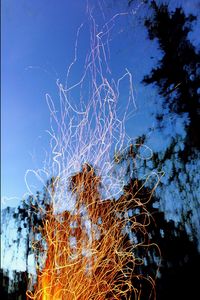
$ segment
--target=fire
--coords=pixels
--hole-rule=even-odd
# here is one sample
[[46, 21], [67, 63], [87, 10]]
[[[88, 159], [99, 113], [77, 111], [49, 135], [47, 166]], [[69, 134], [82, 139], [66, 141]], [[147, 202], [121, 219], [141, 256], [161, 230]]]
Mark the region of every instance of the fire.
[[145, 217], [141, 223], [134, 218], [134, 222], [126, 213], [130, 207], [134, 208], [141, 204], [135, 195], [123, 196], [116, 201], [112, 200], [102, 201], [98, 188], [100, 184], [100, 179], [95, 173], [93, 168], [88, 165], [83, 167], [82, 171], [71, 178], [71, 187], [72, 191], [76, 196], [76, 204], [73, 211], [65, 211], [60, 214], [55, 214], [51, 206], [47, 212], [42, 233], [47, 245], [47, 253], [44, 268], [38, 274], [38, 281], [33, 294], [28, 292], [28, 299], [47, 300], [78, 299], [82, 300], [89, 299], [101, 300], [108, 299], [131, 299], [131, 292], [139, 296], [139, 291], [133, 285], [134, 269], [138, 259], [134, 255], [134, 248], [138, 246], [126, 238], [126, 231], [127, 225], [131, 220], [131, 232], [140, 230], [146, 232], [145, 228], [149, 222], [149, 218], [145, 210], [145, 206], [143, 212]]
[[[127, 14], [117, 14], [108, 22], [100, 28], [96, 24], [91, 12], [89, 10], [90, 38], [90, 51], [86, 58], [83, 75], [76, 83], [69, 85], [69, 78], [77, 59], [78, 39], [83, 25], [78, 29], [74, 58], [67, 72], [67, 81], [65, 87], [58, 82], [60, 102], [60, 111], [55, 105], [51, 97], [47, 95], [47, 102], [51, 115], [50, 145], [51, 149], [51, 160], [46, 159], [43, 173], [47, 174], [48, 178], [55, 174], [55, 179], [49, 191], [51, 202], [46, 212], [41, 231], [43, 248], [43, 265], [38, 269], [37, 282], [33, 292], [27, 290], [27, 298], [37, 300], [80, 300], [131, 299], [131, 295], [135, 295], [136, 299], [140, 299], [140, 289], [134, 286], [134, 278], [138, 279], [141, 276], [135, 273], [135, 266], [142, 263], [136, 256], [135, 251], [137, 242], [132, 242], [127, 231], [134, 232], [140, 231], [142, 235], [146, 235], [150, 217], [135, 190], [127, 192], [123, 191], [125, 183], [123, 170], [118, 167], [117, 173], [112, 171], [116, 164], [113, 158], [115, 153], [120, 153], [130, 141], [125, 132], [125, 120], [130, 117], [135, 107], [131, 74], [126, 67], [126, 72], [117, 81], [112, 78], [107, 58], [111, 54], [107, 44], [116, 19]], [[118, 101], [120, 97], [120, 86], [124, 80], [128, 82], [127, 104], [124, 110], [118, 107]], [[76, 106], [71, 100], [73, 91], [79, 89], [80, 101]], [[139, 218], [135, 215], [130, 217], [128, 211], [139, 207], [142, 212]], [[38, 178], [41, 178], [40, 172], [34, 172]], [[85, 90], [89, 91], [85, 97]]]

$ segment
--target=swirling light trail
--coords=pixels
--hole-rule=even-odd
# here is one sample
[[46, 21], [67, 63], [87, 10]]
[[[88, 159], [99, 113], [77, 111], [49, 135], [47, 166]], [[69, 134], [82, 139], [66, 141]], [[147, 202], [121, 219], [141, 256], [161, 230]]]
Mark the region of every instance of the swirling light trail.
[[[38, 271], [37, 283], [33, 292], [27, 291], [27, 299], [47, 300], [74, 299], [81, 300], [130, 299], [134, 293], [136, 299], [140, 299], [141, 290], [134, 286], [133, 279], [141, 277], [135, 273], [135, 266], [143, 262], [134, 254], [138, 244], [127, 238], [127, 229], [129, 225], [129, 232], [141, 232], [145, 239], [151, 218], [145, 207], [151, 197], [151, 193], [145, 196], [144, 202], [138, 197], [142, 188], [138, 188], [138, 192], [124, 192], [123, 188], [126, 183], [124, 177], [123, 170], [116, 162], [117, 155], [130, 143], [130, 139], [127, 135], [125, 129], [126, 120], [131, 117], [136, 108], [131, 74], [127, 68], [122, 76], [116, 80], [112, 76], [109, 64], [110, 51], [108, 47], [111, 30], [115, 24], [117, 18], [127, 15], [127, 13], [116, 14], [105, 24], [100, 28], [96, 23], [91, 11], [89, 11], [90, 37], [90, 51], [86, 57], [82, 77], [75, 83], [69, 84], [71, 74], [78, 60], [78, 40], [84, 25], [80, 26], [77, 33], [74, 58], [67, 71], [67, 79], [64, 87], [58, 80], [57, 85], [59, 92], [60, 107], [58, 110], [50, 94], [45, 95], [51, 118], [51, 127], [49, 131], [51, 151], [51, 161], [47, 160], [43, 172], [54, 178], [49, 188], [51, 203], [47, 206], [41, 230], [42, 242], [35, 242], [33, 247], [40, 247], [42, 266]], [[126, 108], [119, 108], [120, 86], [124, 80], [128, 80], [129, 89]], [[128, 210], [140, 207], [140, 216], [134, 215], [129, 217]], [[154, 280], [149, 278], [150, 282], [154, 288]], [[73, 103], [74, 97], [81, 100]], [[37, 176], [42, 176], [40, 171]], [[32, 171], [28, 170], [27, 175]]]

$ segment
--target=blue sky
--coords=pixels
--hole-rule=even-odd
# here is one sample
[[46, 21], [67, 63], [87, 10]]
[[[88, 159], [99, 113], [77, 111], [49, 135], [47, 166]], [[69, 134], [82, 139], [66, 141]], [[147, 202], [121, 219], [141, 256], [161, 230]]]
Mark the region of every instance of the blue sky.
[[[87, 0], [72, 1], [68, 0], [52, 1], [42, 0], [29, 1], [21, 0], [16, 1], [10, 0], [2, 0], [2, 7], [2, 120], [2, 156], [1, 160], [2, 170], [2, 197], [13, 198], [6, 201], [5, 205], [15, 205], [20, 202], [12, 197], [20, 199], [27, 190], [24, 179], [26, 170], [41, 168], [44, 157], [44, 149], [48, 151], [49, 145], [49, 138], [45, 131], [49, 128], [49, 114], [45, 98], [47, 91], [55, 100], [57, 96], [56, 80], [59, 78], [61, 82], [65, 82], [67, 69], [73, 58], [76, 35], [79, 25], [87, 20], [86, 9]], [[134, 8], [142, 1], [135, 1], [132, 13], [129, 9], [129, 15], [120, 19], [113, 30], [112, 40], [110, 44], [111, 56], [110, 63], [114, 78], [121, 76], [127, 67], [132, 74], [137, 106], [137, 110], [131, 122], [127, 127], [128, 134], [134, 137], [154, 128], [154, 121], [150, 114], [157, 93], [150, 88], [145, 88], [139, 83], [143, 75], [147, 73], [156, 61], [160, 54], [156, 49], [156, 43], [149, 43], [146, 39], [146, 31], [139, 25], [137, 15], [142, 14], [142, 6], [134, 15]], [[118, 1], [113, 6], [113, 1], [102, 1], [105, 11], [106, 19], [110, 18], [117, 12], [123, 12], [128, 9], [124, 2]], [[78, 50], [79, 57], [87, 51], [86, 42], [88, 38], [88, 30], [82, 30]], [[94, 12], [97, 23], [103, 23], [102, 16], [98, 11], [98, 0], [90, 1], [94, 6]], [[161, 144], [162, 138], [157, 135], [151, 138], [155, 146]], [[190, 1], [185, 1], [184, 4], [187, 11], [193, 11], [196, 6], [192, 7]], [[81, 64], [74, 74], [72, 80], [80, 76], [81, 71]], [[198, 1], [192, 1], [194, 6]], [[122, 106], [124, 100], [122, 95]], [[154, 55], [154, 59], [149, 58]]]
[[66, 68], [72, 58], [73, 45], [75, 41], [76, 31], [83, 18], [84, 6], [81, 5], [82, 1], [60, 1], [60, 5], [47, 1], [3, 1], [2, 8], [2, 196], [13, 197], [21, 197], [26, 191], [24, 176], [26, 170], [30, 168], [36, 168], [41, 166], [40, 156], [42, 156], [42, 147], [47, 147], [45, 130], [49, 128], [49, 116], [47, 106], [45, 100], [45, 92], [51, 93], [56, 91], [56, 78], [64, 79]]

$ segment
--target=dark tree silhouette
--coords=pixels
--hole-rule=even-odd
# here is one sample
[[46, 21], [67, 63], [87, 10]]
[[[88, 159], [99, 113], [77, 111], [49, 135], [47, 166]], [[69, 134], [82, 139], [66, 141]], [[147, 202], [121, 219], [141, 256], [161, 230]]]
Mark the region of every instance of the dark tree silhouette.
[[[29, 263], [28, 262], [30, 254], [34, 254], [35, 263], [39, 265], [40, 263], [39, 255], [39, 251], [43, 246], [41, 243], [41, 228], [43, 225], [43, 218], [45, 218], [45, 215], [51, 201], [50, 197], [50, 193], [53, 191], [55, 178], [53, 176], [47, 183], [43, 190], [43, 193], [38, 191], [35, 196], [30, 196], [19, 205], [16, 210], [13, 214], [13, 219], [14, 217], [16, 223], [18, 235], [17, 234], [17, 239], [12, 242], [17, 243], [19, 249], [20, 241], [23, 240], [25, 249], [24, 253], [24, 257], [26, 264], [26, 272], [29, 273], [28, 267]], [[38, 245], [33, 249], [33, 242]]]
[[[143, 260], [143, 264], [137, 266], [137, 273], [142, 275], [140, 279], [133, 277], [133, 283], [135, 287], [141, 287], [141, 300], [154, 299], [154, 290], [150, 294], [152, 287], [149, 280], [148, 282], [145, 278], [149, 278], [155, 279], [156, 300], [180, 299], [184, 300], [189, 299], [195, 299], [195, 297], [198, 293], [198, 276], [195, 276], [200, 266], [200, 256], [197, 250], [197, 242], [191, 241], [188, 236], [185, 229], [181, 224], [175, 225], [174, 221], [166, 221], [164, 214], [157, 209], [153, 208], [153, 203], [157, 200], [153, 197], [146, 207], [153, 219], [147, 231], [146, 242], [147, 247], [141, 247], [137, 248], [137, 256]], [[143, 187], [141, 191], [140, 190], [141, 201], [143, 200], [150, 191], [144, 187], [142, 181], [137, 181], [138, 186]], [[130, 192], [134, 193], [135, 185], [132, 180], [126, 187]], [[141, 237], [140, 231], [135, 233], [138, 241], [140, 241]], [[134, 210], [133, 212], [133, 217], [135, 217]], [[157, 247], [153, 245], [157, 243]]]
[[[154, 299], [155, 292], [152, 288], [152, 279], [156, 281], [155, 288], [158, 300], [172, 299], [189, 299], [194, 297], [198, 291], [197, 277], [195, 277], [195, 270], [198, 270], [200, 262], [199, 255], [195, 243], [190, 241], [184, 227], [180, 224], [176, 227], [173, 221], [167, 222], [165, 219], [164, 214], [154, 207], [154, 203], [159, 200], [154, 196], [151, 197], [152, 190], [145, 185], [144, 181], [137, 179], [137, 173], [135, 160], [140, 149], [139, 142], [142, 143], [144, 139], [140, 139], [135, 147], [131, 146], [129, 152], [120, 156], [119, 164], [124, 161], [127, 166], [127, 176], [134, 174], [133, 176], [124, 187], [124, 192], [118, 201], [122, 204], [118, 208], [121, 214], [121, 219], [126, 218], [127, 212], [130, 218], [127, 224], [127, 232], [124, 236], [122, 247], [127, 251], [129, 243], [142, 244], [134, 249], [134, 255], [139, 258], [135, 265], [128, 261], [126, 266], [129, 270], [134, 269], [132, 281], [135, 288], [141, 291], [140, 300]], [[2, 290], [5, 299], [25, 299], [25, 293], [27, 286], [27, 272], [15, 272], [14, 280], [10, 284], [12, 288], [9, 292], [6, 287], [9, 280], [5, 273], [3, 277], [4, 283]], [[86, 165], [87, 170], [87, 174], [80, 173], [73, 176], [71, 180], [71, 184], [70, 188], [77, 193], [81, 192], [86, 193], [86, 190], [77, 190], [77, 182], [85, 182], [84, 176], [87, 176], [89, 194], [96, 192], [96, 185], [99, 181], [91, 167]], [[102, 212], [108, 208], [103, 202], [99, 208]], [[23, 228], [25, 216], [16, 225]], [[27, 201], [27, 211], [31, 209], [28, 205], [33, 205], [33, 200]], [[126, 207], [126, 211], [123, 211], [124, 205], [124, 201], [129, 203]], [[147, 229], [141, 227], [140, 224], [147, 224]], [[95, 223], [96, 221], [96, 215], [91, 215]], [[35, 226], [39, 225], [37, 216], [37, 222], [32, 222]], [[46, 201], [47, 195], [39, 201]], [[130, 299], [136, 299], [133, 292]], [[123, 278], [124, 274], [120, 274], [119, 278]], [[52, 187], [53, 180], [49, 183]], [[46, 209], [50, 206], [47, 202]], [[30, 226], [30, 232], [34, 229]], [[30, 241], [30, 237], [24, 237]], [[63, 212], [63, 215], [70, 212]], [[110, 220], [107, 220], [109, 226]], [[138, 223], [138, 227], [134, 224]], [[21, 215], [24, 212], [20, 211]], [[34, 235], [35, 229], [32, 234]]]
[[147, 18], [144, 23], [148, 31], [149, 39], [152, 40], [156, 39], [158, 41], [159, 49], [162, 51], [163, 55], [156, 68], [152, 68], [150, 75], [145, 76], [143, 82], [146, 84], [153, 84], [157, 87], [159, 95], [162, 97], [162, 112], [157, 114], [158, 125], [162, 128], [165, 126], [164, 118], [165, 114], [184, 117], [185, 121], [184, 124], [186, 132], [186, 136], [184, 138], [184, 149], [179, 151], [179, 158], [185, 163], [197, 152], [194, 150], [199, 150], [200, 142], [198, 131], [198, 125], [200, 121], [200, 52], [196, 49], [188, 38], [188, 34], [192, 29], [192, 25], [196, 17], [192, 15], [186, 16], [181, 7], [176, 9], [174, 12], [170, 12], [166, 4], [157, 5], [155, 1], [151, 1], [151, 7], [153, 11], [151, 18]]
[[[44, 244], [42, 239], [41, 230], [45, 216], [51, 202], [50, 194], [53, 192], [55, 178], [53, 176], [47, 183], [42, 192], [36, 192], [35, 196], [30, 196], [23, 200], [16, 209], [8, 207], [2, 211], [2, 228], [1, 232], [4, 243], [4, 248], [3, 259], [5, 259], [7, 254], [7, 249], [13, 248], [12, 259], [16, 261], [19, 257], [25, 261], [25, 271], [2, 270], [1, 274], [2, 280], [1, 292], [6, 296], [2, 299], [12, 299], [21, 300], [26, 299], [26, 293], [28, 281], [28, 276], [30, 275], [29, 264], [29, 257], [33, 253], [35, 266], [41, 264], [40, 255], [40, 250], [42, 251]], [[10, 230], [9, 224], [14, 221], [16, 232], [16, 236], [13, 238], [8, 231]], [[35, 245], [33, 250], [33, 244]]]
[[[139, 242], [143, 241], [147, 247], [138, 247], [135, 249], [137, 257], [141, 258], [144, 262], [136, 267], [137, 273], [141, 275], [140, 279], [133, 277], [133, 282], [136, 287], [142, 286], [141, 291], [141, 300], [153, 299], [154, 293], [151, 294], [152, 298], [149, 297], [152, 286], [145, 278], [151, 278], [155, 279], [156, 300], [160, 300], [195, 299], [198, 294], [198, 276], [195, 275], [200, 266], [200, 255], [198, 251], [198, 241], [194, 237], [192, 241], [186, 230], [184, 224], [180, 223], [176, 224], [173, 220], [167, 221], [165, 217], [165, 213], [160, 211], [154, 204], [159, 202], [159, 198], [153, 194], [151, 200], [147, 202], [152, 191], [149, 187], [148, 183], [145, 184], [144, 180], [139, 180], [137, 172], [137, 156], [144, 141], [144, 137], [136, 142], [136, 146], [131, 146], [129, 150], [120, 157], [119, 164], [124, 162], [127, 166], [127, 175], [133, 174], [132, 178], [124, 188], [124, 195], [121, 197], [133, 197], [130, 195], [135, 195], [135, 197], [140, 199], [141, 203], [146, 203], [145, 208], [148, 213], [151, 221], [148, 227], [145, 235], [138, 231], [133, 232], [135, 239]], [[138, 205], [135, 207], [134, 198], [129, 207], [132, 215], [130, 222], [138, 220], [143, 217], [142, 210], [142, 206]], [[131, 240], [131, 234], [125, 237]], [[133, 294], [132, 299], [135, 299]], [[142, 274], [144, 277], [142, 280]]]
[[[157, 111], [155, 115], [157, 123], [157, 130], [163, 137], [169, 141], [168, 144], [164, 150], [153, 154], [151, 167], [145, 163], [144, 167], [157, 170], [164, 169], [166, 173], [165, 178], [159, 188], [162, 209], [165, 210], [166, 205], [166, 201], [172, 201], [171, 207], [174, 206], [174, 211], [170, 212], [170, 218], [176, 218], [186, 226], [188, 233], [199, 238], [200, 218], [200, 213], [198, 196], [199, 184], [198, 165], [200, 161], [200, 141], [198, 131], [198, 125], [200, 121], [200, 54], [199, 50], [194, 47], [188, 36], [192, 30], [192, 26], [197, 17], [190, 15], [186, 16], [182, 8], [178, 7], [174, 11], [170, 11], [167, 4], [163, 4], [157, 1], [147, 1], [151, 8], [151, 16], [146, 18], [144, 22], [148, 32], [148, 36], [150, 40], [156, 40], [162, 53], [162, 58], [158, 61], [157, 66], [152, 69], [149, 75], [146, 75], [143, 80], [144, 85], [153, 85], [158, 90]], [[176, 199], [176, 203], [169, 199], [170, 197]], [[166, 197], [166, 192], [172, 196]], [[164, 200], [165, 196], [168, 200]]]
[[7, 271], [0, 269], [0, 294], [2, 299], [5, 300], [26, 300], [26, 294], [28, 279], [28, 274], [27, 272], [17, 271], [13, 271], [12, 273], [12, 277], [11, 279]]

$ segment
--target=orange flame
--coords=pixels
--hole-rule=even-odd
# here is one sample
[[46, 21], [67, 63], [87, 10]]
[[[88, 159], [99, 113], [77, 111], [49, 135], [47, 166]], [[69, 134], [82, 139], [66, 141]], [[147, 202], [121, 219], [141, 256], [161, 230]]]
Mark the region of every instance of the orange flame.
[[[136, 200], [136, 195], [123, 196], [117, 201], [112, 200], [102, 201], [98, 190], [100, 184], [100, 180], [95, 174], [93, 168], [87, 169], [83, 168], [82, 172], [72, 177], [71, 182], [72, 193], [76, 194], [76, 206], [74, 211], [66, 211], [60, 214], [54, 214], [51, 206], [47, 213], [42, 233], [46, 242], [47, 250], [44, 268], [38, 274], [38, 281], [34, 293], [27, 292], [28, 299], [47, 300], [75, 299], [80, 300], [93, 299], [97, 300], [110, 299], [130, 299], [132, 292], [139, 298], [139, 291], [133, 285], [132, 280], [135, 275], [134, 268], [138, 260], [134, 255], [134, 249], [137, 245], [130, 242], [130, 238], [125, 241], [125, 233], [128, 221], [131, 219], [123, 213], [128, 211], [130, 204], [132, 208], [143, 205], [140, 200]], [[145, 235], [149, 219], [144, 207], [144, 218], [139, 217], [142, 221], [138, 222], [136, 217], [132, 220], [131, 231], [141, 230]]]
[[[130, 299], [134, 293], [136, 299], [140, 300], [140, 290], [133, 285], [133, 278], [139, 279], [140, 275], [136, 274], [136, 265], [141, 264], [141, 260], [136, 257], [137, 242], [132, 242], [127, 232], [139, 232], [146, 237], [147, 233], [146, 229], [150, 221], [150, 217], [138, 195], [138, 191], [127, 192], [117, 200], [102, 200], [103, 196], [99, 193], [101, 185], [109, 192], [104, 198], [110, 198], [121, 193], [123, 175], [119, 174], [116, 179], [112, 173], [113, 161], [111, 152], [121, 153], [125, 145], [129, 144], [129, 139], [125, 132], [125, 120], [130, 118], [136, 107], [133, 90], [131, 74], [126, 67], [126, 72], [117, 81], [112, 78], [107, 59], [110, 55], [109, 44], [111, 30], [115, 21], [119, 17], [128, 13], [120, 13], [113, 16], [111, 20], [99, 29], [92, 14], [92, 10], [89, 9], [90, 33], [90, 48], [89, 53], [86, 57], [84, 70], [80, 80], [70, 86], [69, 80], [73, 67], [77, 61], [77, 49], [79, 34], [83, 25], [78, 29], [73, 61], [68, 68], [66, 83], [65, 87], [58, 82], [60, 102], [60, 114], [57, 110], [51, 97], [47, 94], [47, 102], [51, 115], [50, 145], [52, 158], [48, 173], [48, 158], [43, 172], [49, 176], [55, 173], [60, 179], [56, 180], [57, 188], [61, 191], [56, 193], [56, 187], [53, 186], [50, 197], [53, 201], [55, 192], [56, 199], [49, 208], [43, 221], [42, 238], [46, 256], [43, 268], [38, 271], [37, 283], [33, 292], [27, 290], [27, 298], [37, 300], [83, 300]], [[65, 197], [67, 198], [67, 182], [71, 172], [78, 171], [85, 161], [89, 161], [99, 172], [101, 178], [96, 175], [93, 168], [86, 164], [83, 167], [81, 172], [71, 177], [70, 188], [76, 199], [74, 208], [59, 214], [54, 212], [53, 203], [58, 207], [62, 205]], [[121, 85], [124, 80], [128, 83], [127, 105], [123, 108], [118, 106]], [[78, 106], [71, 102], [73, 90], [80, 93], [80, 102]], [[133, 210], [139, 207], [141, 214], [130, 217], [128, 213], [129, 208]], [[88, 92], [88, 79], [91, 79], [90, 84]], [[144, 243], [140, 240], [139, 245]], [[37, 172], [37, 177], [41, 178]]]

